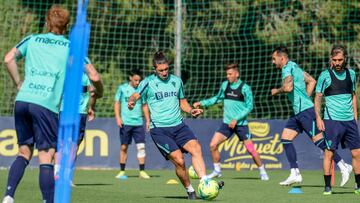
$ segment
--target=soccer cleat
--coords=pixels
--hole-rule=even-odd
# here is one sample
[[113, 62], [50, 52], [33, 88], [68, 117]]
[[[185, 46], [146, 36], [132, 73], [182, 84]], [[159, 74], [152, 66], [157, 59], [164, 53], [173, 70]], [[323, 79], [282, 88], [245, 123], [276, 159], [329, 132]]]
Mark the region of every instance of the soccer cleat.
[[219, 181], [218, 183], [219, 189], [223, 189], [224, 185], [224, 181]]
[[197, 198], [195, 191], [193, 192], [187, 192], [188, 196], [188, 199], [191, 200], [196, 200]]
[[268, 181], [269, 180], [269, 176], [265, 173], [264, 174], [260, 174], [260, 179], [264, 181]]
[[221, 177], [222, 175], [220, 171], [219, 172], [214, 170], [212, 173], [207, 176], [210, 180], [211, 179], [217, 177]]
[[14, 199], [10, 196], [8, 195], [3, 198], [2, 203], [14, 203]]
[[72, 187], [76, 187], [76, 185], [72, 182], [74, 181], [70, 181], [71, 188]]
[[352, 171], [352, 169], [353, 169], [351, 165], [345, 163], [346, 168], [345, 170], [341, 170], [342, 179], [340, 185], [342, 187], [347, 183], [350, 177], [350, 175]]
[[291, 185], [295, 183], [301, 183], [302, 181], [302, 177], [300, 173], [296, 174], [290, 174], [290, 176], [284, 181], [279, 183], [280, 185], [285, 186]]
[[146, 172], [142, 170], [142, 171], [139, 172], [139, 177], [145, 179], [150, 179], [150, 177]]
[[325, 187], [325, 189], [323, 193], [323, 195], [331, 195], [332, 194], [331, 187]]
[[358, 195], [360, 195], [360, 188], [356, 188], [358, 189], [355, 189], [354, 193]]
[[125, 177], [126, 177], [125, 172], [126, 171], [121, 171], [114, 177], [120, 179], [121, 179]]

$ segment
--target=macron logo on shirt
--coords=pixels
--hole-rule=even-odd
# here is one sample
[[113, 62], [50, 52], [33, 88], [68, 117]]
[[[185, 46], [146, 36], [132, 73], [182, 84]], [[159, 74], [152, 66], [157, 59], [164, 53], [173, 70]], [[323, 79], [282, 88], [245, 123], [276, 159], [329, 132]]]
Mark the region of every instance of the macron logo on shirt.
[[69, 46], [69, 42], [60, 40], [50, 39], [52, 38], [40, 37], [36, 37], [35, 42], [46, 44], [56, 45], [68, 47]]

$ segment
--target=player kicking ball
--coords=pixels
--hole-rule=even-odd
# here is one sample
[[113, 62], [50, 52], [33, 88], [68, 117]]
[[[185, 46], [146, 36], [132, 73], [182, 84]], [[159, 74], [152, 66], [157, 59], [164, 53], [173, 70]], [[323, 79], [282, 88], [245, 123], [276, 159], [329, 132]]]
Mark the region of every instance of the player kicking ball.
[[214, 167], [214, 171], [209, 175], [209, 178], [218, 177], [222, 176], [221, 172], [220, 155], [218, 148], [219, 145], [224, 142], [235, 134], [238, 136], [240, 141], [242, 141], [248, 152], [252, 157], [259, 169], [261, 180], [270, 180], [265, 169], [251, 139], [251, 134], [249, 133], [247, 116], [253, 108], [253, 98], [251, 88], [246, 83], [239, 79], [239, 72], [237, 64], [230, 64], [225, 67], [227, 81], [223, 82], [217, 95], [211, 98], [194, 103], [193, 105], [196, 109], [201, 106], [205, 107], [213, 105], [223, 101], [224, 103], [224, 116], [223, 122], [214, 135], [211, 141], [210, 146], [211, 153]]
[[141, 82], [136, 92], [129, 99], [128, 105], [129, 109], [133, 109], [138, 99], [145, 98], [149, 108], [151, 121], [150, 126], [150, 134], [155, 144], [166, 160], [170, 160], [174, 165], [176, 174], [185, 188], [188, 195], [188, 199], [197, 199], [196, 194], [194, 189], [190, 182], [186, 167], [183, 152], [191, 154], [192, 162], [194, 169], [202, 181], [208, 181], [205, 165], [202, 154], [201, 146], [192, 130], [183, 122], [181, 111], [191, 114], [194, 118], [203, 113], [203, 109], [193, 109], [187, 101], [184, 94], [183, 83], [181, 79], [173, 74], [169, 74], [169, 63], [163, 52], [159, 51], [154, 54], [153, 62], [154, 74], [147, 77]]

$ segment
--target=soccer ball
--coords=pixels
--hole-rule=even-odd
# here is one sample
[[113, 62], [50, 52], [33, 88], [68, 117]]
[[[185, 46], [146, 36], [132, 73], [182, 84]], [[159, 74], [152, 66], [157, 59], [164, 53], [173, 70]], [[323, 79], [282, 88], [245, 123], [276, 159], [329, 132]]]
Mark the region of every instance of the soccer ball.
[[199, 178], [194, 168], [192, 167], [194, 166], [190, 166], [188, 170], [189, 177], [192, 179], [198, 179]]
[[211, 200], [215, 199], [218, 195], [219, 191], [219, 187], [218, 183], [214, 180], [203, 180], [205, 181], [201, 181], [198, 187], [198, 193], [201, 199], [207, 200]]

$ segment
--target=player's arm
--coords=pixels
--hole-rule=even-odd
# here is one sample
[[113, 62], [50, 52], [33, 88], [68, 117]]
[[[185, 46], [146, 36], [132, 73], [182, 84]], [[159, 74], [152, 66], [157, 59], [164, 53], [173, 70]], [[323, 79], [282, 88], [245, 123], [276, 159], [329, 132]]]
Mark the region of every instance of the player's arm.
[[137, 92], [133, 93], [129, 98], [128, 103], [128, 107], [131, 111], [133, 109], [138, 99], [139, 100], [142, 96], [146, 95], [147, 89], [148, 91], [148, 86], [149, 82], [147, 78], [145, 78], [145, 79], [141, 81], [137, 89], [138, 89]]
[[352, 96], [352, 100], [354, 115], [354, 117], [357, 122], [358, 119], [357, 104], [357, 99], [356, 94], [357, 93], [353, 92]]
[[4, 62], [7, 68], [7, 70], [10, 76], [19, 91], [22, 83], [22, 79], [21, 81], [20, 76], [18, 69], [17, 62], [16, 64], [16, 59], [21, 57], [21, 55], [20, 51], [16, 48], [14, 47], [5, 55]]
[[279, 88], [275, 88], [271, 90], [271, 95], [274, 96], [278, 94], [284, 93], [288, 93], [292, 91], [293, 89], [293, 77], [289, 75], [289, 76], [286, 77], [283, 81], [283, 83], [281, 87]]
[[150, 129], [150, 114], [148, 106], [145, 102], [142, 107], [142, 108], [144, 115], [146, 127], [146, 130], [149, 131]]
[[180, 106], [181, 110], [192, 115], [193, 117], [197, 117], [204, 112], [202, 111], [204, 110], [197, 108], [193, 109], [189, 103], [188, 103], [187, 99], [183, 98], [184, 99], [180, 99]]
[[103, 93], [104, 89], [102, 80], [100, 75], [97, 71], [93, 65], [94, 64], [89, 63], [84, 67], [86, 67], [86, 71], [89, 78], [91, 82], [95, 89], [95, 94], [97, 98], [101, 98], [103, 95]]
[[306, 85], [306, 91], [308, 96], [311, 96], [313, 92], [316, 85], [316, 81], [311, 75], [306, 72], [304, 72], [304, 78]]
[[222, 102], [224, 99], [224, 95], [223, 84], [220, 88], [219, 92], [214, 96], [210, 98], [195, 102], [196, 103], [193, 103], [194, 108], [199, 108], [201, 106], [206, 107], [211, 106], [218, 103]]
[[97, 98], [94, 93], [93, 94], [91, 90], [89, 102], [88, 115], [88, 121], [91, 121], [95, 119], [95, 107]]
[[121, 128], [123, 123], [120, 115], [121, 107], [121, 105], [119, 101], [115, 101], [114, 106], [114, 112], [117, 125]]
[[136, 92], [137, 93], [133, 93], [129, 98], [128, 104], [128, 108], [132, 110], [134, 107], [137, 101], [138, 100], [142, 97], [141, 96], [140, 94]]
[[314, 107], [316, 116], [316, 120], [317, 128], [321, 131], [325, 131], [325, 126], [321, 116], [321, 109], [322, 103], [323, 93], [319, 92], [317, 92], [315, 96], [314, 103]]

